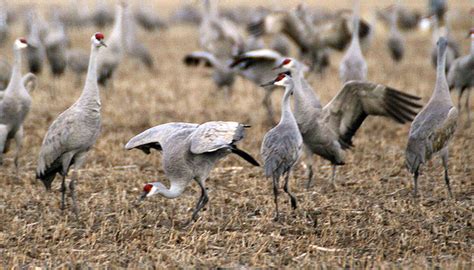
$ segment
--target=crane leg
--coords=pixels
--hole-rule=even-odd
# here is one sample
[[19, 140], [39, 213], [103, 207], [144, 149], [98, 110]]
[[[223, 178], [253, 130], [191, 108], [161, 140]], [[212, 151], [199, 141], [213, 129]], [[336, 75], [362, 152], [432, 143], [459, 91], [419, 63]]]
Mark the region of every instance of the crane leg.
[[335, 183], [336, 174], [336, 170], [337, 168], [335, 164], [333, 164], [332, 167], [332, 171], [331, 184], [335, 189], [336, 185], [336, 181]]
[[279, 216], [278, 199], [278, 193], [279, 181], [279, 177], [275, 177], [274, 175], [273, 180], [273, 190], [274, 196], [275, 210], [275, 214], [274, 221], [278, 221], [279, 220]]
[[18, 162], [21, 150], [22, 150], [23, 134], [23, 127], [21, 126], [15, 135], [16, 150], [15, 154], [14, 161], [16, 171], [16, 175], [18, 178], [19, 172], [19, 162]]
[[4, 164], [3, 163], [3, 155], [6, 151], [7, 147], [8, 149], [7, 143], [8, 129], [6, 125], [0, 124], [0, 165]]
[[446, 185], [450, 198], [453, 198], [452, 192], [451, 190], [450, 181], [448, 173], [448, 151], [446, 148], [441, 154], [442, 161], [444, 169], [444, 177]]
[[66, 189], [66, 175], [64, 175], [62, 176], [61, 193], [61, 210], [63, 210], [65, 209], [65, 205]]
[[307, 168], [307, 175], [308, 181], [307, 179], [306, 189], [308, 189], [311, 187], [313, 179], [313, 162], [312, 155], [313, 155], [310, 149], [306, 146], [304, 146], [305, 160], [304, 162]]
[[274, 116], [274, 112], [271, 99], [271, 95], [272, 91], [268, 90], [266, 90], [264, 98], [262, 102], [267, 111], [267, 115], [269, 124], [274, 125], [275, 123]]
[[207, 191], [204, 185], [200, 180], [196, 180], [196, 181], [199, 185], [201, 189], [201, 196], [192, 215], [192, 220], [196, 221], [198, 212], [207, 204], [208, 200], [208, 196]]
[[289, 190], [288, 186], [290, 174], [290, 169], [286, 174], [284, 187], [284, 191], [289, 195], [291, 203], [293, 210], [297, 208], [297, 201], [295, 197]]
[[470, 127], [471, 123], [470, 110], [469, 105], [470, 93], [472, 90], [473, 89], [469, 88], [465, 90], [467, 91], [466, 96], [467, 94], [466, 100], [465, 107], [467, 111], [467, 123], [466, 127]]
[[73, 172], [73, 176], [70, 182], [69, 186], [71, 199], [72, 199], [72, 204], [74, 215], [75, 213], [76, 220], [79, 220], [79, 210], [77, 204], [76, 192], [75, 188], [75, 184], [77, 176], [77, 172], [75, 169]]
[[418, 167], [414, 173], [414, 185], [413, 196], [416, 197], [418, 196], [418, 181], [419, 173], [419, 169]]

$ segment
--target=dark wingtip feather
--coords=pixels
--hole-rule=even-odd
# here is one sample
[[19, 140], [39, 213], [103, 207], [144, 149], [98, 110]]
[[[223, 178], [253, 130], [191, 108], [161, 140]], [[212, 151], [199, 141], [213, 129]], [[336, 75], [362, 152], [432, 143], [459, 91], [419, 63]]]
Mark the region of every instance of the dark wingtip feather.
[[255, 166], [260, 166], [260, 164], [249, 154], [244, 151], [239, 149], [235, 146], [231, 148], [232, 153], [239, 155], [242, 158], [251, 164]]

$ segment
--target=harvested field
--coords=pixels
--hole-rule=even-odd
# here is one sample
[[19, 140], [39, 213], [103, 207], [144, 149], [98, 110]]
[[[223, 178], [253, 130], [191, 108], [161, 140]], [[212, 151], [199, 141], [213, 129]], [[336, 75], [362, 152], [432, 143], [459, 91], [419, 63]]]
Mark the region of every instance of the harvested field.
[[[185, 54], [199, 48], [197, 28], [189, 26], [172, 26], [165, 31], [151, 33], [140, 31], [139, 36], [152, 50], [157, 69], [151, 73], [133, 59], [127, 58], [118, 70], [113, 89], [102, 90], [102, 132], [80, 173], [77, 187], [81, 221], [76, 221], [69, 207], [63, 214], [60, 209], [60, 179], [54, 180], [52, 192], [46, 192], [44, 186], [34, 176], [39, 148], [48, 127], [54, 119], [77, 99], [82, 89], [74, 86], [74, 75], [69, 73], [58, 79], [52, 77], [47, 69], [40, 75], [38, 88], [32, 93], [32, 108], [25, 122], [25, 136], [19, 178], [15, 177], [12, 151], [6, 154], [0, 177], [0, 264], [2, 268], [60, 268], [114, 267], [171, 269], [178, 268], [434, 268], [471, 269], [473, 261], [474, 159], [474, 125], [465, 129], [466, 113], [462, 111], [458, 129], [450, 146], [450, 173], [455, 199], [450, 200], [445, 189], [441, 159], [435, 158], [423, 168], [419, 181], [420, 197], [415, 199], [412, 195], [413, 180], [405, 168], [405, 150], [409, 125], [402, 126], [382, 118], [368, 118], [354, 138], [355, 148], [347, 152], [346, 165], [338, 168], [336, 190], [329, 186], [331, 167], [329, 162], [315, 156], [315, 184], [309, 190], [305, 189], [306, 178], [303, 166], [297, 164], [289, 185], [298, 199], [298, 209], [293, 212], [285, 195], [280, 196], [281, 222], [273, 222], [274, 208], [271, 181], [264, 178], [262, 168], [252, 167], [237, 157], [229, 156], [220, 162], [207, 181], [210, 200], [198, 221], [188, 227], [184, 227], [200, 194], [199, 186], [191, 184], [181, 197], [171, 200], [158, 196], [150, 198], [136, 208], [134, 203], [146, 182], [161, 181], [168, 184], [161, 166], [161, 155], [154, 150], [150, 156], [137, 150], [125, 151], [124, 144], [134, 135], [150, 127], [163, 123], [177, 121], [200, 123], [213, 120], [232, 120], [252, 125], [239, 146], [261, 160], [259, 152], [263, 136], [271, 127], [264, 123], [266, 113], [261, 104], [264, 91], [239, 77], [230, 101], [214, 88], [208, 69], [185, 67], [181, 60]], [[404, 34], [407, 44], [406, 58], [398, 66], [392, 62], [385, 47], [387, 30], [380, 25], [372, 47], [366, 54], [369, 80], [385, 84], [422, 97], [423, 104], [430, 98], [435, 82], [435, 71], [430, 63], [431, 37], [430, 33], [410, 32]], [[340, 89], [338, 64], [342, 54], [333, 53], [331, 66], [323, 77], [312, 73], [308, 79], [325, 105]], [[72, 47], [89, 48], [90, 37], [97, 29], [89, 27], [70, 32]], [[463, 55], [469, 51], [469, 39], [464, 38], [470, 25], [461, 19], [453, 23], [453, 37], [462, 44]], [[11, 44], [15, 38], [24, 34], [22, 25], [16, 22], [8, 43], [0, 49], [0, 56], [12, 61]], [[351, 7], [351, 1], [324, 1], [308, 1], [309, 5], [331, 8]], [[471, 0], [450, 1], [450, 7], [465, 17], [472, 4]], [[155, 1], [164, 17], [175, 7], [175, 1]], [[392, 1], [362, 1], [362, 14], [367, 16], [373, 6]], [[404, 1], [407, 5], [425, 10], [426, 1]], [[278, 110], [283, 91], [273, 93], [274, 104]], [[38, 6], [45, 10], [50, 1], [39, 1]], [[255, 5], [255, 1], [244, 0], [243, 5]], [[232, 6], [234, 1], [226, 0], [223, 5]], [[293, 8], [297, 0], [284, 5]], [[457, 93], [452, 93], [453, 99], [457, 105]], [[103, 30], [107, 38], [108, 28]]]

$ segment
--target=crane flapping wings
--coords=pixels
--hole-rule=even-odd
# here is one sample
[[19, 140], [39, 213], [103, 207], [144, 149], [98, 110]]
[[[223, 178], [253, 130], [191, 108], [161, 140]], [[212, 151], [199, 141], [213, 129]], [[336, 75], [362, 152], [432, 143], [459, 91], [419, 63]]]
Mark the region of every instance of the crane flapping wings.
[[421, 98], [408, 94], [404, 93], [384, 85], [367, 82], [357, 81], [348, 81], [343, 88], [324, 108], [325, 113], [330, 115], [328, 118], [333, 130], [339, 134], [339, 141], [344, 149], [352, 147], [352, 138], [367, 116], [370, 115], [385, 116], [391, 118], [397, 122], [402, 124], [412, 121], [417, 113], [417, 109], [423, 107], [415, 101]]
[[169, 137], [178, 131], [186, 129], [194, 129], [198, 127], [198, 124], [177, 122], [170, 123], [159, 125], [146, 130], [139, 134], [129, 140], [125, 146], [125, 149], [129, 150], [135, 148], [142, 150], [144, 153], [149, 154], [151, 148], [162, 150], [161, 144]]
[[235, 57], [234, 60], [230, 65], [231, 68], [238, 66], [242, 69], [245, 69], [252, 65], [253, 63], [258, 62], [274, 62], [283, 57], [277, 52], [273, 50], [267, 49], [259, 49], [261, 50], [256, 50], [247, 52], [239, 55], [240, 56]]

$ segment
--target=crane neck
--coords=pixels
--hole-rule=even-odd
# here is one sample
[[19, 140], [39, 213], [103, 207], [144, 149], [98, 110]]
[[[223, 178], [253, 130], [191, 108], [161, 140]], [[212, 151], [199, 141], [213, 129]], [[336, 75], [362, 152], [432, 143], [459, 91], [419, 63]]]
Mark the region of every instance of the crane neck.
[[295, 86], [293, 81], [292, 79], [290, 84], [286, 86], [282, 101], [281, 108], [281, 118], [280, 123], [294, 118], [293, 114], [291, 110], [290, 101], [290, 97], [294, 90]]
[[181, 195], [184, 191], [185, 187], [182, 186], [175, 183], [177, 182], [171, 182], [171, 184], [169, 189], [168, 189], [162, 184], [160, 185], [161, 187], [158, 193], [165, 197], [170, 199], [175, 198]]
[[99, 51], [99, 47], [92, 43], [91, 47], [91, 51], [85, 85], [83, 89], [82, 93], [78, 101], [78, 104], [87, 106], [91, 105], [100, 109], [101, 104], [100, 103], [100, 98], [99, 89], [97, 81], [97, 56]]
[[351, 43], [357, 43], [357, 46], [359, 43], [359, 28], [360, 22], [359, 24], [360, 18], [360, 5], [359, 0], [355, 0], [354, 3], [353, 12], [353, 16], [352, 20], [353, 30]]
[[435, 98], [437, 99], [448, 100], [452, 102], [446, 77], [446, 73], [445, 69], [446, 63], [446, 59], [447, 45], [442, 46], [438, 45], [437, 54], [438, 52], [437, 63], [437, 73], [436, 84], [432, 99]]
[[119, 4], [116, 8], [114, 21], [115, 21], [113, 29], [108, 42], [111, 47], [115, 44], [120, 44], [120, 49], [121, 51], [125, 43], [124, 26], [124, 8], [127, 8], [120, 5]]
[[471, 57], [474, 57], [474, 34], [472, 34], [470, 35], [471, 41], [470, 51]]
[[6, 93], [11, 93], [20, 90], [25, 88], [21, 86], [22, 76], [21, 72], [22, 68], [22, 49], [18, 48], [14, 44], [14, 62], [12, 70], [12, 72], [9, 84], [7, 88]]

